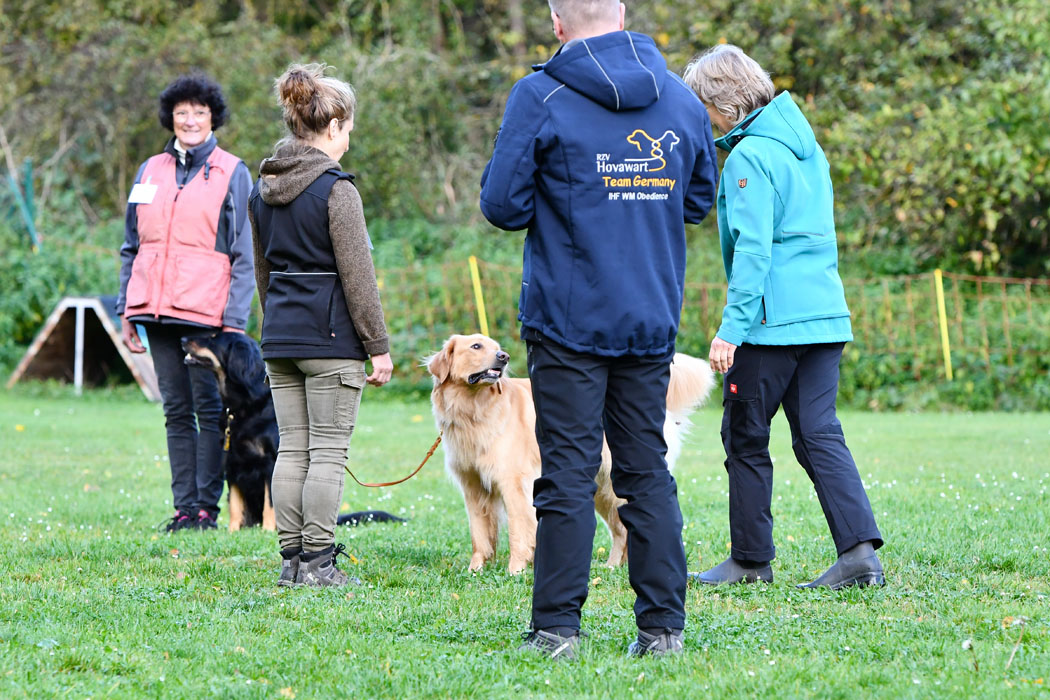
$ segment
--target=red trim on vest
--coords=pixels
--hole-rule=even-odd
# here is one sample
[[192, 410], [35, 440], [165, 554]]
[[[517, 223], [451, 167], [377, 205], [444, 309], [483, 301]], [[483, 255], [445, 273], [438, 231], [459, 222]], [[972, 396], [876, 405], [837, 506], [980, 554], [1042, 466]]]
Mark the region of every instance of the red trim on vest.
[[151, 204], [138, 204], [136, 211], [139, 246], [127, 288], [126, 316], [150, 315], [155, 317], [166, 316], [210, 326], [220, 326], [228, 298], [231, 274], [231, 263], [228, 255], [215, 250], [219, 219], [234, 171], [240, 160], [216, 146], [202, 167], [180, 191], [176, 179], [175, 157], [165, 152], [148, 159], [140, 180], [158, 186]]

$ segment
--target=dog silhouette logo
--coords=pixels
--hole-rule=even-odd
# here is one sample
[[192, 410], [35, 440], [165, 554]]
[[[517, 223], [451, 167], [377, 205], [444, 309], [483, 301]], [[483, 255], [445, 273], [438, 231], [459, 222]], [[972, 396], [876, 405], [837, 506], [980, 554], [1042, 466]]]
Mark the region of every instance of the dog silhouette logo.
[[648, 169], [647, 172], [656, 172], [666, 168], [666, 161], [663, 157], [666, 149], [666, 153], [672, 152], [675, 145], [680, 144], [680, 138], [671, 130], [667, 130], [658, 138], [654, 138], [641, 129], [636, 129], [626, 139], [629, 143], [637, 147], [639, 151], [644, 153], [643, 141], [648, 144], [650, 157], [646, 158], [624, 159], [628, 162], [659, 162], [659, 167]]
[[747, 178], [743, 178], [738, 180], [738, 185], [741, 189], [746, 187], [747, 183]]

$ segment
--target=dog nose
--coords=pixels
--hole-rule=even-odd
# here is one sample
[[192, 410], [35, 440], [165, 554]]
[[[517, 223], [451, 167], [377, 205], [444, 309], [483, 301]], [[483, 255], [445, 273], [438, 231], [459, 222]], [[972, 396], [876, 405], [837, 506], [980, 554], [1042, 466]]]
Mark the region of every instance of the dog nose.
[[510, 357], [508, 353], [504, 351], [499, 351], [497, 354], [497, 360], [502, 361], [500, 362], [505, 362], [509, 361], [509, 357]]

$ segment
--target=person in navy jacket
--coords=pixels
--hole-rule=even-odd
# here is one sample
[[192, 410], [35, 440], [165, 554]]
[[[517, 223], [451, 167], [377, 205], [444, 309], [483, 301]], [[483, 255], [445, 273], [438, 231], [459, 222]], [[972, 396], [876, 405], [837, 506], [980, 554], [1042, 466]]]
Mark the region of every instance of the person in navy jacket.
[[638, 637], [629, 650], [638, 655], [681, 651], [685, 614], [686, 569], [675, 481], [666, 467], [664, 438], [665, 396], [683, 299], [686, 246], [684, 223], [699, 223], [713, 207], [718, 174], [709, 116], [693, 92], [672, 72], [650, 37], [624, 30], [624, 4], [612, 0], [550, 0], [554, 30], [562, 45], [550, 60], [513, 85], [491, 159], [482, 175], [481, 210], [492, 224], [506, 230], [526, 229], [519, 312], [535, 403], [543, 475], [533, 485], [538, 524], [531, 628], [523, 647], [556, 658], [572, 658], [577, 645], [582, 606], [586, 598], [595, 524], [593, 498], [605, 432], [613, 457], [612, 477], [616, 493], [628, 501], [619, 511], [628, 532], [630, 581], [638, 597], [635, 606]]

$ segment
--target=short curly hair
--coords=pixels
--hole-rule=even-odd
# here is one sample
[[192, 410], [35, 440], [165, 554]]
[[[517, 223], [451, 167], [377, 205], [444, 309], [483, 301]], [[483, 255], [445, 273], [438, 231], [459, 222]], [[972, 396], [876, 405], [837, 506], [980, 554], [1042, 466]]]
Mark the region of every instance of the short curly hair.
[[220, 86], [204, 74], [195, 73], [179, 76], [160, 93], [158, 116], [161, 125], [169, 131], [174, 131], [173, 114], [174, 107], [179, 103], [188, 102], [207, 106], [211, 112], [212, 131], [216, 130], [226, 123], [229, 111]]

